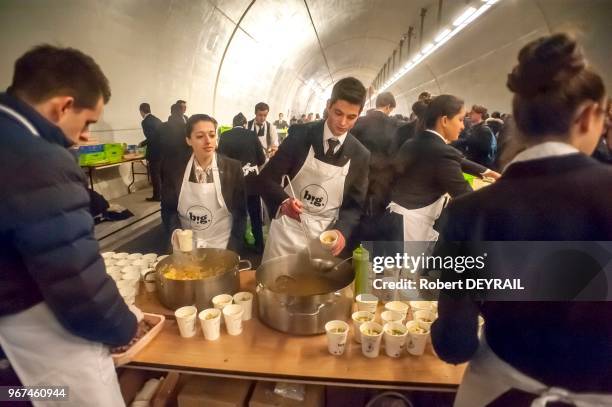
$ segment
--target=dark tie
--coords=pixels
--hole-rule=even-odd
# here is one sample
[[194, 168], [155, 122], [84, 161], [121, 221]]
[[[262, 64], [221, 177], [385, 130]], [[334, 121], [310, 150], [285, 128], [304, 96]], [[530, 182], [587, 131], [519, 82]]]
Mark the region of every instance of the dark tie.
[[327, 140], [329, 147], [325, 155], [326, 160], [327, 159], [333, 159], [334, 157], [334, 153], [335, 147], [339, 145], [340, 144], [339, 140], [338, 140], [334, 138], [331, 138]]

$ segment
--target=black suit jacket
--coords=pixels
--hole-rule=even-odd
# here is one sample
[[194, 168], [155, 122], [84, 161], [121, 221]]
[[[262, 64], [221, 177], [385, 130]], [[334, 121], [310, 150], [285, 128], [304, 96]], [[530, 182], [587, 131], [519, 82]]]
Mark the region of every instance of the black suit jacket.
[[463, 176], [462, 171], [463, 156], [459, 151], [447, 144], [437, 135], [427, 131], [423, 131], [403, 144], [393, 161], [395, 172], [394, 181], [391, 191], [391, 199], [398, 204], [408, 209], [417, 209], [430, 205], [446, 193], [454, 197], [473, 191]]
[[[246, 196], [244, 179], [240, 162], [218, 154], [217, 161], [223, 198], [233, 218], [231, 234], [227, 249], [241, 253], [246, 227]], [[173, 167], [171, 172], [166, 174], [162, 187], [161, 199], [162, 217], [167, 232], [171, 234], [174, 229], [181, 228], [178, 212], [178, 203], [183, 177], [187, 162], [180, 166]], [[193, 167], [189, 182], [196, 182]]]
[[303, 165], [311, 147], [313, 148], [316, 158], [337, 166], [343, 166], [350, 160], [350, 165], [344, 186], [343, 202], [339, 212], [338, 220], [331, 227], [340, 230], [347, 240], [359, 221], [363, 212], [368, 183], [368, 178], [370, 154], [364, 146], [349, 133], [333, 160], [329, 161], [324, 159], [323, 136], [323, 128], [325, 121], [320, 121], [301, 125], [294, 125], [289, 130], [289, 135], [280, 146], [278, 151], [263, 169], [258, 178], [258, 186], [259, 192], [267, 206], [270, 214], [276, 214], [280, 205], [288, 196], [281, 185], [281, 179], [283, 175], [288, 175], [291, 179], [294, 178]]
[[157, 134], [157, 129], [162, 123], [160, 119], [153, 115], [149, 114], [142, 120], [141, 124], [147, 143], [147, 149], [146, 158], [151, 161], [155, 161], [161, 159], [161, 150], [160, 137], [158, 132]]
[[265, 155], [255, 132], [241, 127], [235, 127], [221, 134], [218, 149], [219, 153], [239, 161], [244, 165], [248, 164], [260, 166], [265, 163]]
[[[439, 318], [432, 328], [432, 341], [440, 358], [451, 363], [461, 363], [470, 359], [477, 349], [476, 323], [478, 314], [482, 313], [486, 321], [485, 329], [488, 343], [498, 356], [516, 368], [550, 386], [559, 386], [575, 391], [612, 392], [612, 302], [492, 302], [476, 303], [464, 297], [459, 298], [441, 295], [439, 305]], [[612, 169], [580, 153], [520, 162], [511, 164], [495, 184], [452, 201], [446, 210], [441, 237], [442, 241], [608, 241], [612, 240]], [[511, 262], [516, 253], [510, 250], [497, 255], [508, 255]]]

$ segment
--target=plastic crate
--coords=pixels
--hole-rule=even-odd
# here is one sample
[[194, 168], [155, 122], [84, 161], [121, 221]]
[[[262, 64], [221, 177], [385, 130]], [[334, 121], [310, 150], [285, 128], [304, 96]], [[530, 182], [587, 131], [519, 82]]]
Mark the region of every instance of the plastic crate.
[[104, 152], [104, 144], [98, 144], [96, 145], [85, 145], [79, 146], [78, 150], [79, 154], [97, 153], [101, 153]]
[[232, 129], [232, 126], [226, 126], [223, 125], [219, 126], [219, 133], [220, 135], [227, 131]]
[[109, 163], [114, 163], [119, 162], [123, 160], [124, 150], [123, 144], [117, 143], [104, 144], [104, 151], [107, 159]]
[[102, 164], [108, 162], [106, 156], [105, 152], [99, 152], [95, 153], [85, 153], [79, 155], [79, 165], [83, 166], [92, 165]]

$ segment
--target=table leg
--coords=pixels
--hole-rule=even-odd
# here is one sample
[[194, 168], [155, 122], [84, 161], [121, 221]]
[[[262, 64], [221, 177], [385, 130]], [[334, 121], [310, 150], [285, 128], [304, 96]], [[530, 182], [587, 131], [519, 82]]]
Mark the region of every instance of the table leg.
[[93, 184], [93, 168], [89, 167], [88, 168], [88, 172], [90, 184], [90, 188], [93, 192], [94, 191]]

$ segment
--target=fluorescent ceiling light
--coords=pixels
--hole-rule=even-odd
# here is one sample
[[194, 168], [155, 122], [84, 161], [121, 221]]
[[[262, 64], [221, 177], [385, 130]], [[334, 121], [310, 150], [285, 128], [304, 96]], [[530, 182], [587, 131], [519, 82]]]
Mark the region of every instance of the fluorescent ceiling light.
[[429, 43], [423, 48], [421, 52], [424, 54], [428, 53], [429, 51], [433, 49], [434, 45], [431, 43]]
[[439, 42], [443, 40], [447, 35], [451, 33], [451, 30], [447, 28], [448, 29], [446, 29], [439, 33], [437, 37], [435, 38], [435, 42]]
[[492, 6], [488, 4], [485, 4], [478, 9], [476, 13], [472, 14], [465, 22], [464, 24], [466, 25], [469, 24], [475, 20]]
[[463, 13], [453, 22], [453, 26], [458, 26], [462, 24], [473, 14], [478, 10], [474, 7], [470, 7]]

